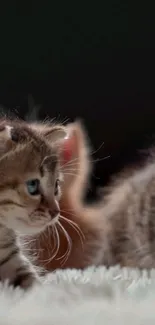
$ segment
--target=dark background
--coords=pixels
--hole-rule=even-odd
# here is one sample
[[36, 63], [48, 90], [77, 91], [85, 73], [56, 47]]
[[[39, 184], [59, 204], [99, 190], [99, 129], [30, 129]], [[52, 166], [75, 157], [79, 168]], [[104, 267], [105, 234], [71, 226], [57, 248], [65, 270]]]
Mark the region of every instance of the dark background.
[[[121, 168], [138, 160], [143, 156], [139, 150], [146, 148], [153, 143], [155, 128], [155, 36], [154, 9], [148, 5], [136, 2], [133, 7], [127, 2], [123, 4], [119, 1], [112, 0], [96, 2], [67, 2], [63, 0], [55, 2], [49, 1], [40, 2], [33, 1], [32, 3], [7, 1], [1, 5], [0, 14], [0, 104], [10, 110], [18, 111], [19, 116], [23, 117], [28, 111], [28, 97], [32, 96], [36, 105], [40, 105], [40, 118], [44, 118], [48, 115], [62, 120], [67, 117], [71, 120], [82, 116], [95, 151], [94, 159], [102, 159], [95, 164], [92, 180], [94, 185], [105, 185], [112, 174], [118, 172]], [[102, 148], [97, 150], [103, 142]]]

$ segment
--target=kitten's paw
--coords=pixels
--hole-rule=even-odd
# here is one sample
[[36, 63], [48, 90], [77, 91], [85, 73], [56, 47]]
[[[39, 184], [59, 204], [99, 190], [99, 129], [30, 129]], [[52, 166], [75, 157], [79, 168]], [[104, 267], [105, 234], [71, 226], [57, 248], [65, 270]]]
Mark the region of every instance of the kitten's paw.
[[41, 282], [40, 278], [33, 273], [22, 273], [24, 274], [19, 274], [14, 281], [13, 285], [14, 287], [18, 287], [18, 286], [24, 289], [28, 289], [32, 287], [33, 285], [40, 284]]

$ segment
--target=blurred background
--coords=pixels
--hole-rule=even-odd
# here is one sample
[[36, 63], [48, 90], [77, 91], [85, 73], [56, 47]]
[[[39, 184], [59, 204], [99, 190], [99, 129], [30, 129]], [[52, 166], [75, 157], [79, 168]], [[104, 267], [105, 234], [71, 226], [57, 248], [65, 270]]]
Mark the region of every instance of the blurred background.
[[20, 117], [24, 117], [34, 106], [40, 108], [39, 118], [54, 117], [59, 121], [66, 120], [71, 121], [80, 116], [85, 124], [94, 149], [93, 159], [95, 160], [92, 176], [92, 188], [89, 192], [89, 196], [95, 196], [96, 186], [106, 185], [112, 175], [118, 172], [125, 166], [135, 163], [147, 156], [141, 151], [154, 143], [155, 124], [155, 30], [154, 9], [144, 3], [135, 3], [133, 7], [128, 3], [122, 3], [118, 0], [114, 0], [90, 2], [85, 1], [79, 2], [62, 0], [38, 2], [8, 1], [1, 3], [0, 16], [0, 105], [11, 112], [16, 112]]

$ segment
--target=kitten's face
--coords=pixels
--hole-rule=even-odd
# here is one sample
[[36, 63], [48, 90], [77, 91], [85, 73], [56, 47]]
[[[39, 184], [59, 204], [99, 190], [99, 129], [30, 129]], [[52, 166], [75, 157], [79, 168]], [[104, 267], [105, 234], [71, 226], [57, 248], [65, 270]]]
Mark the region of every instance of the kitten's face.
[[[75, 191], [73, 190], [73, 186], [78, 188], [79, 193], [84, 192], [85, 188], [88, 184], [88, 180], [91, 169], [90, 158], [90, 146], [88, 137], [83, 126], [80, 121], [76, 121], [68, 124], [66, 126], [54, 125], [52, 129], [56, 129], [60, 130], [59, 132], [59, 140], [58, 144], [61, 152], [60, 157], [61, 169], [63, 172], [63, 180], [64, 178], [63, 187], [63, 195], [71, 189], [71, 195], [75, 195]], [[43, 136], [47, 134], [51, 129], [51, 125], [48, 123], [44, 123], [39, 122], [39, 123], [30, 123], [32, 130], [37, 130]], [[51, 145], [57, 138], [52, 136], [52, 139], [49, 138]]]
[[59, 215], [59, 206], [58, 202], [60, 197], [60, 174], [58, 154], [49, 144], [45, 137], [41, 137], [34, 129], [33, 131], [25, 124], [20, 125], [19, 123], [6, 121], [1, 125], [0, 123], [0, 207], [0, 224], [26, 235], [37, 234], [43, 230], [49, 225], [51, 225], [58, 221]]

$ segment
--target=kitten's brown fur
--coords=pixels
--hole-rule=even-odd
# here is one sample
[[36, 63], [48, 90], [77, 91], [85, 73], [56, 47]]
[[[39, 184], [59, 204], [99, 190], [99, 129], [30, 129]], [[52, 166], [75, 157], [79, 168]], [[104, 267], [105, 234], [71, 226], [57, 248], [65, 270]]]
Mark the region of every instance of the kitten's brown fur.
[[30, 128], [28, 124], [20, 121], [12, 121], [4, 119], [0, 121], [0, 280], [8, 279], [11, 284], [20, 285], [25, 288], [31, 286], [38, 278], [34, 268], [30, 262], [23, 254], [19, 241], [19, 235], [32, 235], [37, 234], [45, 229], [49, 225], [56, 223], [59, 216], [59, 206], [58, 202], [60, 195], [57, 181], [60, 177], [59, 157], [58, 148], [50, 144], [61, 136], [61, 132], [63, 132], [63, 128], [53, 128], [44, 132], [44, 136], [34, 129]]
[[[104, 264], [108, 266], [118, 264], [122, 266], [145, 268], [150, 268], [155, 267], [155, 196], [154, 192], [155, 184], [155, 166], [154, 161], [149, 163], [144, 167], [125, 174], [121, 177], [108, 189], [109, 194], [96, 205], [86, 205], [83, 201], [83, 194], [87, 185], [89, 170], [89, 150], [86, 141], [85, 134], [79, 124], [69, 126], [74, 129], [73, 162], [69, 168], [74, 169], [74, 175], [66, 175], [63, 192], [60, 205], [61, 209], [61, 214], [69, 220], [76, 222], [81, 229], [85, 237], [82, 248], [80, 238], [73, 228], [64, 222], [63, 225], [73, 241], [72, 250], [66, 263], [62, 266], [60, 261], [56, 257], [47, 264], [43, 261], [50, 259], [52, 254], [53, 240], [52, 235], [47, 237], [49, 241], [40, 238], [40, 247], [44, 248], [38, 257], [41, 265], [43, 265], [49, 270], [62, 267], [83, 268], [87, 266]], [[57, 257], [61, 257], [65, 252], [67, 248], [67, 243], [64, 236], [60, 231], [60, 248]]]

